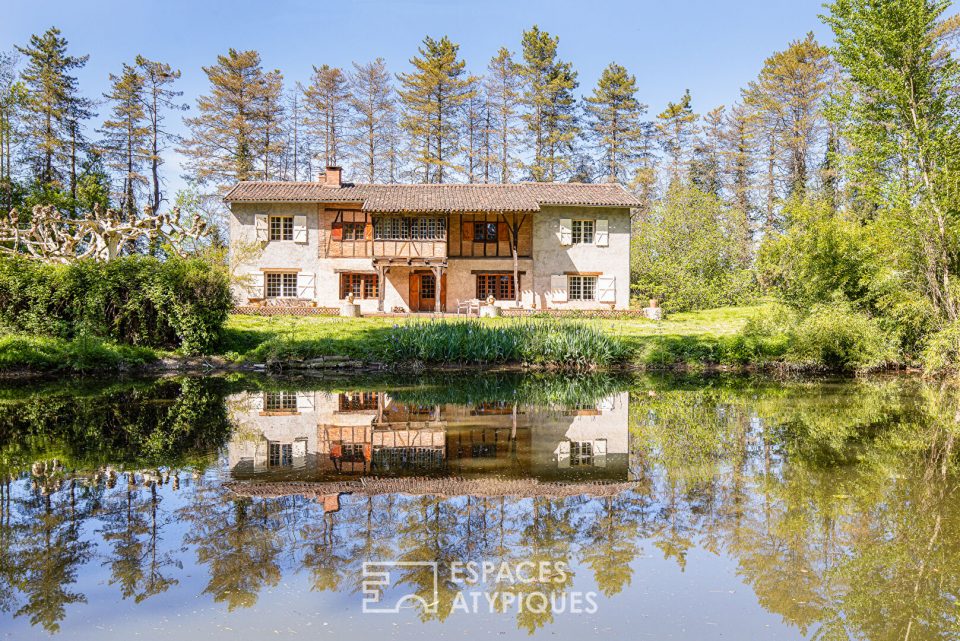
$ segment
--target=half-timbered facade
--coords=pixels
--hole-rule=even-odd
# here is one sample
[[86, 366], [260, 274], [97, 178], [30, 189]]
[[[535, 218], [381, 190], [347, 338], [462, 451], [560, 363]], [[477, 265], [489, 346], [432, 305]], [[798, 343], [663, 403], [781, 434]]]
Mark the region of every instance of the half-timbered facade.
[[350, 297], [365, 311], [455, 311], [461, 302], [494, 298], [497, 305], [533, 309], [625, 309], [629, 303], [630, 208], [638, 204], [635, 197], [618, 184], [528, 183], [505, 185], [361, 185], [341, 182], [339, 168], [329, 168], [320, 182], [240, 182], [225, 196], [232, 213], [230, 225], [233, 272], [242, 278], [236, 292], [239, 304], [336, 306]]

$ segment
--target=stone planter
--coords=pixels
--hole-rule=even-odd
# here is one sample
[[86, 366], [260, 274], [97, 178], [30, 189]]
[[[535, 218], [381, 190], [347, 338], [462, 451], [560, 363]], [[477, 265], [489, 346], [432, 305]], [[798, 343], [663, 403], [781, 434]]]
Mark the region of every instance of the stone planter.
[[340, 317], [361, 317], [360, 306], [361, 305], [353, 303], [348, 302], [341, 304], [340, 313]]
[[501, 308], [495, 305], [486, 304], [480, 306], [479, 313], [480, 318], [490, 318], [499, 317], [503, 314]]

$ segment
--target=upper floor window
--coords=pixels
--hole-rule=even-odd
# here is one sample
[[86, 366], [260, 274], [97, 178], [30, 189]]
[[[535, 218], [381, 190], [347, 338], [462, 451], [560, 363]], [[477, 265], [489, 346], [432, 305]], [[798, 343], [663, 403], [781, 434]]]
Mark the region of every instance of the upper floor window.
[[292, 298], [297, 296], [297, 273], [291, 272], [284, 273], [278, 272], [265, 273], [265, 296], [268, 298]]
[[595, 221], [591, 220], [572, 220], [572, 244], [593, 244], [595, 232]]
[[292, 241], [294, 236], [294, 220], [292, 216], [270, 216], [270, 232], [269, 239], [272, 241]]
[[568, 291], [569, 300], [596, 300], [597, 280], [597, 276], [584, 276], [572, 275], [568, 277]]
[[474, 222], [473, 227], [474, 233], [473, 238], [474, 242], [486, 243], [487, 242], [498, 242], [498, 224], [495, 222]]
[[364, 240], [365, 236], [365, 223], [361, 222], [344, 222], [342, 228], [342, 240], [347, 241], [355, 241]]
[[446, 236], [446, 219], [431, 217], [383, 217], [374, 220], [374, 240], [444, 240]]

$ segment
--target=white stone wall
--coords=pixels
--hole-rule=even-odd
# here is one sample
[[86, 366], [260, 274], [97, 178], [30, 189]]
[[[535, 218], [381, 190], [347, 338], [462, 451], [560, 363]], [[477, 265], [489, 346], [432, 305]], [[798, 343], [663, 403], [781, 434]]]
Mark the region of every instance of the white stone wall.
[[[602, 309], [607, 308], [628, 309], [630, 299], [630, 238], [631, 230], [629, 210], [624, 208], [545, 207], [534, 218], [533, 262], [534, 266], [534, 287], [538, 308], [573, 309]], [[569, 272], [601, 273], [615, 278], [615, 302], [611, 304], [592, 301], [573, 301], [557, 302], [551, 288], [551, 276], [562, 275]], [[598, 220], [605, 219], [608, 223], [608, 245], [562, 245], [560, 238], [560, 219]]]

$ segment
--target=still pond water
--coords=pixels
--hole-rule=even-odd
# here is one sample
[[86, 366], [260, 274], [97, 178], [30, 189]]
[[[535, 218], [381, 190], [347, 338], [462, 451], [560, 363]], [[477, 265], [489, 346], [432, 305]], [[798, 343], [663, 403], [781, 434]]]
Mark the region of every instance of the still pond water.
[[321, 382], [242, 378], [147, 381], [105, 385], [5, 387], [0, 397], [0, 638], [118, 639], [413, 638], [814, 639], [960, 639], [960, 393], [953, 387], [905, 378], [850, 381], [783, 382], [742, 378], [488, 377]]

